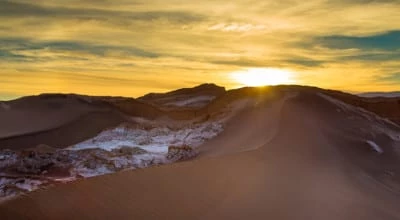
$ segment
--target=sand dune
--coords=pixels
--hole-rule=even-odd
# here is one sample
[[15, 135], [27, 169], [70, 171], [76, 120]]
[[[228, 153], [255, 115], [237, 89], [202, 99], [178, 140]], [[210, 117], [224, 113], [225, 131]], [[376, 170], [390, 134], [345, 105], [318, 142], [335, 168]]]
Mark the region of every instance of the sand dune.
[[129, 121], [129, 117], [134, 117], [155, 118], [163, 115], [163, 112], [145, 103], [139, 102], [131, 98], [111, 97], [93, 97], [68, 94], [42, 94], [44, 95], [26, 97], [12, 101], [1, 103], [7, 108], [0, 108], [0, 149], [21, 149], [34, 147], [40, 144], [46, 144], [58, 148], [63, 148], [80, 142], [88, 139], [96, 135], [106, 129], [114, 127], [125, 121]]
[[[308, 87], [282, 86], [260, 89], [245, 88], [237, 90], [225, 91], [225, 89], [212, 84], [206, 84], [190, 89], [182, 89], [163, 94], [150, 94], [137, 99], [118, 97], [94, 97], [75, 95], [49, 94], [27, 97], [7, 102], [2, 102], [0, 108], [0, 149], [8, 148], [15, 149], [20, 149], [33, 147], [39, 144], [45, 144], [60, 148], [75, 144], [90, 138], [104, 130], [116, 126], [122, 122], [129, 121], [129, 117], [140, 117], [154, 120], [161, 117], [167, 117], [179, 120], [189, 120], [200, 117], [207, 118], [217, 113], [228, 105], [236, 100], [263, 95], [268, 96], [273, 96], [282, 91], [291, 90], [321, 92], [321, 89]], [[326, 91], [333, 97], [355, 106], [361, 107], [399, 124], [400, 112], [400, 103], [399, 98], [364, 98], [335, 91]], [[164, 105], [173, 101], [174, 105]]]
[[400, 181], [398, 174], [400, 170], [399, 150], [400, 144], [400, 129], [397, 125], [370, 112], [353, 106], [336, 98], [332, 92], [311, 88], [285, 87], [277, 87], [269, 90], [245, 89], [233, 91], [212, 101], [203, 111], [212, 118], [213, 109], [222, 108], [227, 103], [239, 101], [238, 108], [226, 123], [225, 129], [220, 135], [200, 146], [201, 152], [197, 158], [189, 161], [132, 171], [123, 172], [83, 180], [32, 193], [7, 202], [0, 206], [0, 215], [5, 219], [213, 219], [399, 219]]
[[210, 103], [214, 99], [220, 96], [225, 94], [226, 90], [222, 87], [220, 87], [214, 84], [204, 84], [191, 88], [185, 88], [165, 93], [150, 93], [137, 99], [146, 102], [164, 109], [170, 109], [183, 108], [194, 109], [203, 107]]
[[330, 95], [336, 98], [349, 104], [363, 108], [367, 110], [375, 113], [385, 118], [387, 118], [396, 123], [400, 125], [400, 97], [396, 96], [390, 97], [379, 96], [365, 97], [361, 97], [354, 95], [349, 94], [336, 91], [330, 91]]
[[[115, 127], [124, 121], [119, 112], [107, 111], [100, 111], [90, 112], [79, 116], [56, 127], [54, 127], [25, 134], [16, 135], [11, 137], [0, 138], [0, 149], [22, 149], [31, 148], [41, 144], [45, 144], [57, 148], [64, 148], [76, 143], [89, 139], [105, 129]], [[58, 124], [60, 122], [54, 123], [49, 123], [52, 125]], [[62, 115], [53, 120], [57, 121]]]
[[44, 95], [40, 96], [27, 97], [3, 103], [8, 108], [0, 108], [0, 120], [4, 126], [0, 126], [0, 138], [4, 138], [43, 131], [58, 127], [86, 113], [97, 110], [89, 104], [91, 103], [86, 103], [76, 97], [64, 95], [66, 96], [59, 95], [57, 96]]

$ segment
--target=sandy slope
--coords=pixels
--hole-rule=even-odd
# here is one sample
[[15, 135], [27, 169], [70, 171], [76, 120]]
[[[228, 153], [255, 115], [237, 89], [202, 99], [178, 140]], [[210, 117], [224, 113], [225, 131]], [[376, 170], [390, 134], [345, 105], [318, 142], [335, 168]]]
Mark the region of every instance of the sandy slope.
[[330, 94], [334, 97], [343, 101], [349, 104], [363, 108], [375, 113], [383, 117], [387, 118], [396, 123], [400, 125], [400, 97], [396, 96], [390, 97], [378, 96], [366, 97], [362, 97], [336, 91], [331, 91]]
[[[38, 192], [8, 202], [0, 206], [0, 216], [5, 219], [201, 219], [373, 219], [400, 219], [400, 211], [398, 207], [399, 199], [396, 175], [385, 176], [385, 171], [398, 172], [398, 142], [373, 129], [365, 133], [359, 128], [376, 122], [361, 117], [361, 113], [346, 111], [315, 93], [302, 93], [285, 101], [270, 100], [245, 110], [239, 115], [233, 118], [223, 134], [212, 142], [205, 145], [201, 157], [195, 160], [174, 164], [134, 171], [130, 171], [84, 180]], [[363, 142], [363, 138], [371, 138], [379, 144], [384, 144], [384, 154], [378, 155]], [[276, 119], [267, 119], [268, 114]], [[271, 134], [270, 128], [275, 128]]]
[[205, 143], [200, 149], [200, 156], [208, 157], [212, 157], [257, 149], [269, 142], [276, 134], [279, 128], [279, 121], [282, 108], [287, 100], [296, 96], [296, 93], [290, 93], [282, 96], [272, 97], [263, 97], [261, 96], [244, 99], [238, 104], [243, 105], [242, 109], [230, 120], [228, 122], [225, 128], [225, 131], [217, 137]]
[[106, 128], [118, 125], [123, 119], [121, 115], [113, 109], [106, 103], [94, 99], [94, 98], [75, 95], [49, 94], [45, 95], [26, 97], [12, 101], [2, 103], [8, 107], [0, 109], [0, 119], [1, 123], [0, 130], [0, 149], [8, 148], [15, 149], [28, 148], [33, 147], [39, 144], [47, 144], [56, 147], [65, 147], [71, 144], [79, 142], [89, 138]]
[[26, 97], [12, 101], [7, 102], [3, 102], [3, 107], [0, 108], [0, 121], [2, 122], [2, 126], [0, 126], [0, 138], [4, 138], [9, 137], [31, 133], [47, 130], [58, 127], [86, 113], [97, 110], [88, 103], [83, 102], [76, 97], [59, 95], [59, 96], [44, 96], [38, 96]]
[[[124, 121], [119, 112], [107, 111], [99, 111], [91, 112], [81, 115], [62, 124], [60, 126], [42, 131], [33, 132], [6, 138], [0, 138], [0, 149], [14, 149], [12, 150], [31, 148], [41, 144], [45, 144], [57, 148], [64, 148], [88, 139], [96, 135], [105, 129], [115, 127]], [[58, 125], [60, 116], [54, 120]]]
[[121, 122], [129, 121], [129, 117], [133, 116], [153, 119], [163, 115], [162, 111], [148, 104], [137, 101], [131, 98], [111, 97], [94, 97], [69, 94], [42, 94], [44, 95], [26, 97], [11, 101], [1, 103], [0, 110], [0, 149], [21, 149], [34, 147], [40, 144], [46, 144], [58, 148], [63, 148], [75, 144], [93, 137], [103, 130], [118, 126]]

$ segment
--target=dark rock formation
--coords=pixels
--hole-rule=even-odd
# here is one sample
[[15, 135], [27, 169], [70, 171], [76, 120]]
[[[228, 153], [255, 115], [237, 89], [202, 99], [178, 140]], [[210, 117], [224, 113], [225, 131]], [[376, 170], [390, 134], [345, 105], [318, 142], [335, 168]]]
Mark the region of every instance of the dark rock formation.
[[168, 148], [167, 159], [173, 161], [180, 161], [189, 159], [194, 157], [197, 155], [197, 151], [192, 148], [189, 146], [169, 146]]

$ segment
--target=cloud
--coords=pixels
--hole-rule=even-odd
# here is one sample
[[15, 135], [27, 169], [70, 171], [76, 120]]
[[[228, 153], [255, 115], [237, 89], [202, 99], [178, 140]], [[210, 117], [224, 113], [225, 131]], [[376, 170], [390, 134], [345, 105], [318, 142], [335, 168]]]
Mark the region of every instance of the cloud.
[[353, 61], [370, 62], [389, 62], [400, 59], [400, 30], [394, 30], [383, 33], [375, 34], [376, 35], [358, 36], [334, 35], [328, 36], [316, 37], [307, 42], [300, 43], [301, 47], [308, 50], [328, 53], [332, 54], [330, 62], [349, 62]]
[[284, 60], [284, 61], [292, 64], [296, 64], [302, 66], [308, 67], [312, 67], [319, 66], [326, 62], [326, 61], [317, 60], [306, 58], [299, 57], [295, 57], [293, 58]]
[[209, 61], [214, 64], [225, 65], [231, 65], [239, 67], [252, 67], [256, 66], [261, 67], [265, 67], [272, 64], [270, 62], [263, 60], [261, 60], [245, 58], [239, 58], [237, 59], [231, 59], [219, 60], [215, 60]]
[[394, 73], [389, 74], [385, 75], [384, 75], [377, 77], [377, 80], [380, 82], [390, 83], [392, 84], [399, 85], [400, 83], [400, 72], [396, 72]]
[[342, 61], [347, 61], [356, 60], [370, 62], [380, 62], [396, 60], [400, 60], [400, 50], [399, 52], [395, 52], [379, 53], [368, 53], [356, 55], [346, 56], [338, 57], [337, 60]]
[[331, 1], [336, 3], [339, 2], [345, 4], [379, 4], [394, 3], [398, 3], [398, 1], [396, 0], [337, 0], [333, 1], [331, 0]]
[[263, 25], [246, 24], [245, 22], [244, 24], [238, 23], [227, 23], [229, 24], [223, 23], [219, 23], [208, 27], [208, 30], [213, 31], [235, 32], [240, 32], [257, 31], [261, 31], [266, 29], [267, 28]]
[[[20, 60], [24, 58], [28, 61], [33, 59], [42, 57], [51, 58], [56, 58], [61, 56], [64, 58], [76, 59], [82, 55], [77, 54], [75, 58], [71, 53], [69, 56], [62, 55], [62, 53], [70, 52], [91, 54], [98, 56], [111, 56], [116, 54], [121, 56], [134, 56], [148, 58], [156, 58], [160, 56], [160, 54], [133, 47], [123, 47], [108, 45], [101, 45], [82, 42], [62, 41], [36, 41], [20, 38], [0, 38], [0, 49], [0, 56], [9, 59]], [[47, 54], [53, 52], [52, 57]], [[60, 52], [57, 54], [54, 52]], [[83, 57], [79, 58], [83, 60]]]
[[162, 10], [150, 11], [137, 11], [111, 10], [91, 8], [80, 8], [56, 6], [45, 6], [38, 4], [15, 2], [2, 0], [4, 1], [0, 1], [1, 6], [0, 9], [0, 17], [9, 17], [20, 18], [21, 16], [25, 16], [41, 18], [46, 17], [54, 19], [62, 18], [67, 19], [75, 18], [82, 19], [97, 19], [101, 20], [118, 19], [127, 19], [139, 21], [146, 21], [150, 22], [158, 20], [164, 20], [175, 23], [188, 23], [201, 21], [205, 18], [201, 15], [193, 13], [188, 13], [181, 11], [166, 11]]
[[364, 50], [386, 50], [395, 51], [400, 49], [400, 30], [392, 31], [376, 35], [368, 36], [331, 36], [321, 37], [316, 40], [321, 46], [333, 49], [352, 49], [354, 48]]
[[9, 51], [4, 50], [0, 50], [0, 58], [8, 61], [11, 60], [19, 60], [21, 61], [26, 59], [29, 57], [22, 55], [16, 54]]

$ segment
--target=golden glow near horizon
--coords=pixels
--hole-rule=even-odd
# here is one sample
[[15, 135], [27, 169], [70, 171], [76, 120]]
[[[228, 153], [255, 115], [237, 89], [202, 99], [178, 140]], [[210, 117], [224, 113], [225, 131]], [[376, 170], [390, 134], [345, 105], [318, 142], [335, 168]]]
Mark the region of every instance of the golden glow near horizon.
[[[257, 85], [291, 83], [358, 92], [400, 90], [400, 0], [340, 0], [336, 1], [314, 0], [267, 0], [263, 1], [247, 0], [212, 0], [185, 1], [177, 0], [104, 0], [100, 1], [86, 0], [0, 0], [0, 100], [26, 95], [44, 93], [82, 93], [92, 95], [116, 95], [137, 97], [149, 92], [160, 92], [207, 83], [216, 83], [229, 89], [247, 85]], [[239, 76], [231, 77], [237, 72], [242, 72]]]
[[232, 78], [242, 85], [249, 86], [260, 86], [273, 85], [286, 84], [290, 84], [294, 83], [292, 74], [290, 71], [281, 69], [273, 68], [253, 68], [245, 70], [231, 73]]

